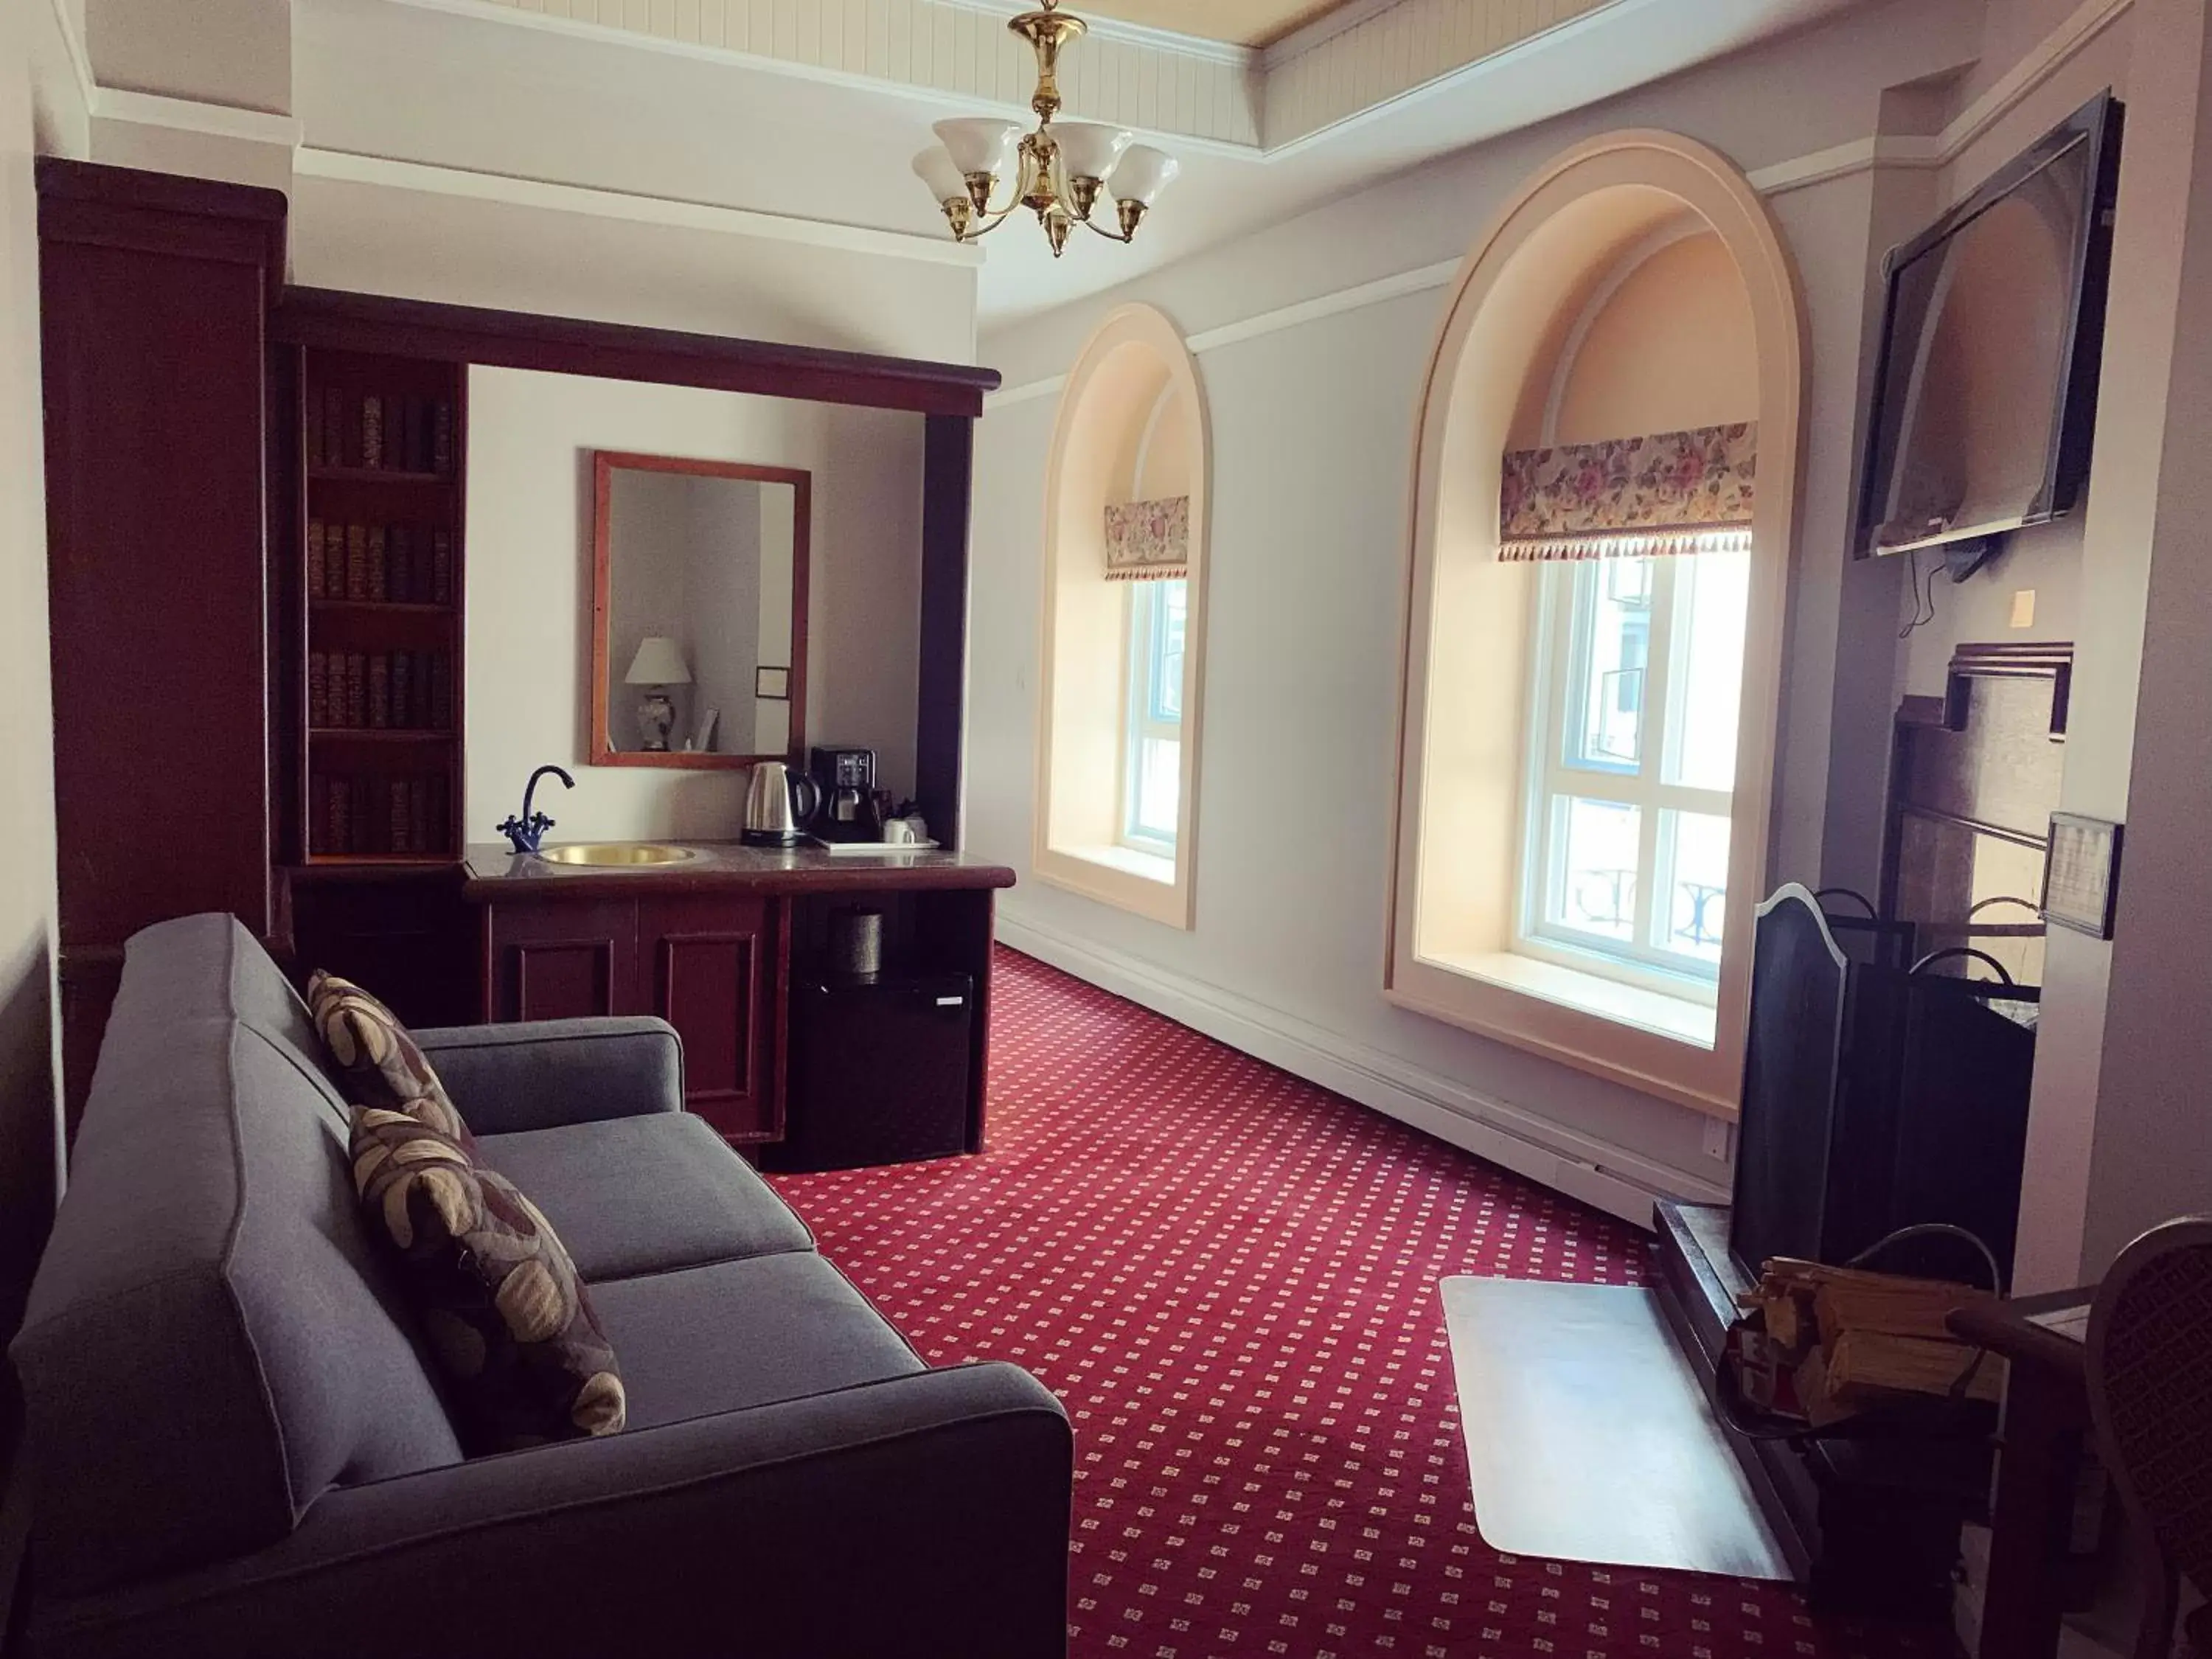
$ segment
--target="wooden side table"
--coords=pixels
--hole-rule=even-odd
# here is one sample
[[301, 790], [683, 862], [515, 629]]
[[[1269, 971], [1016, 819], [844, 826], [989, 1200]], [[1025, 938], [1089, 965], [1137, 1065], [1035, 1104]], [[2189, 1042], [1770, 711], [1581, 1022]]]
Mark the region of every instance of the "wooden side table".
[[2065, 1571], [2083, 1441], [2089, 1426], [2084, 1347], [2092, 1287], [1962, 1308], [1948, 1316], [1951, 1332], [2005, 1358], [2010, 1365], [1991, 1513], [1991, 1544], [1978, 1654], [1981, 1659], [2041, 1659], [2057, 1651], [2068, 1576]]

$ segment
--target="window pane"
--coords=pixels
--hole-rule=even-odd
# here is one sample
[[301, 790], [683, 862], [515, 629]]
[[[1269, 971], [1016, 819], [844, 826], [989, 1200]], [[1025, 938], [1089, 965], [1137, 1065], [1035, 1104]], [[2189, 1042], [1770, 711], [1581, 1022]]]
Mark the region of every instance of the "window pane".
[[1635, 807], [1577, 798], [1559, 798], [1554, 807], [1564, 814], [1560, 878], [1553, 921], [1577, 930], [1626, 940], [1632, 936], [1636, 908], [1641, 812]]
[[1731, 791], [1735, 779], [1738, 722], [1751, 556], [1749, 551], [1702, 552], [1680, 557], [1676, 583], [1676, 607], [1686, 613], [1686, 623], [1679, 623], [1680, 720], [1671, 748], [1674, 750], [1669, 782], [1701, 789]]
[[1178, 740], [1146, 738], [1139, 740], [1131, 799], [1131, 832], [1134, 835], [1172, 843], [1176, 833], [1179, 798], [1180, 744]]
[[1151, 720], [1168, 724], [1179, 723], [1182, 696], [1182, 669], [1187, 606], [1187, 583], [1182, 580], [1158, 583], [1157, 598], [1152, 607], [1153, 627], [1148, 678]]
[[1632, 769], [1639, 764], [1651, 610], [1652, 562], [1647, 559], [1601, 560], [1578, 575], [1577, 632], [1579, 646], [1576, 691], [1580, 708], [1568, 760], [1615, 769]]
[[1672, 888], [1667, 897], [1667, 950], [1708, 962], [1718, 963], [1724, 924], [1730, 823], [1726, 817], [1689, 813], [1669, 813], [1665, 816], [1673, 837]]

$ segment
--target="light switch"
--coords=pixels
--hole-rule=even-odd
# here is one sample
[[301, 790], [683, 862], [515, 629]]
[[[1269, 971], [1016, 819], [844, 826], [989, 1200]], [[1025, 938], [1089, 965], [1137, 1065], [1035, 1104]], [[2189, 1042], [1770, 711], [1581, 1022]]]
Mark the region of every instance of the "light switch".
[[2010, 626], [2014, 629], [2027, 629], [2034, 624], [2036, 590], [2024, 588], [2014, 591], [2012, 596], [2010, 616]]

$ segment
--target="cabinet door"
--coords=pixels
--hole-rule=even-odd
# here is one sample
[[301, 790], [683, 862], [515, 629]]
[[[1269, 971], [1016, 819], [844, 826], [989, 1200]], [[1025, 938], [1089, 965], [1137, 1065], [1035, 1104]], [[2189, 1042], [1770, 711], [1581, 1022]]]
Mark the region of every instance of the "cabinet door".
[[650, 1010], [674, 1024], [684, 1040], [685, 1104], [732, 1142], [780, 1140], [783, 1132], [781, 1046], [784, 931], [780, 904], [772, 901], [719, 897], [644, 902], [639, 906], [639, 965], [651, 994]]
[[490, 1015], [495, 1023], [617, 1015], [640, 1012], [634, 994], [637, 958], [637, 906], [629, 902], [540, 902], [493, 905], [490, 914]]

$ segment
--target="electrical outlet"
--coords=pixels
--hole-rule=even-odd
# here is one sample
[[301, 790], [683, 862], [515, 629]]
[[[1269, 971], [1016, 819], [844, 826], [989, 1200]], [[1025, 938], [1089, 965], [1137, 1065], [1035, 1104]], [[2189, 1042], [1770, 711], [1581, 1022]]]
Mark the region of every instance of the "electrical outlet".
[[2036, 590], [2023, 588], [2014, 592], [2012, 596], [2009, 624], [2014, 629], [2033, 628], [2034, 621]]
[[1707, 1158], [1724, 1164], [1731, 1157], [1733, 1136], [1732, 1126], [1725, 1121], [1717, 1117], [1708, 1117], [1704, 1125], [1703, 1152]]

